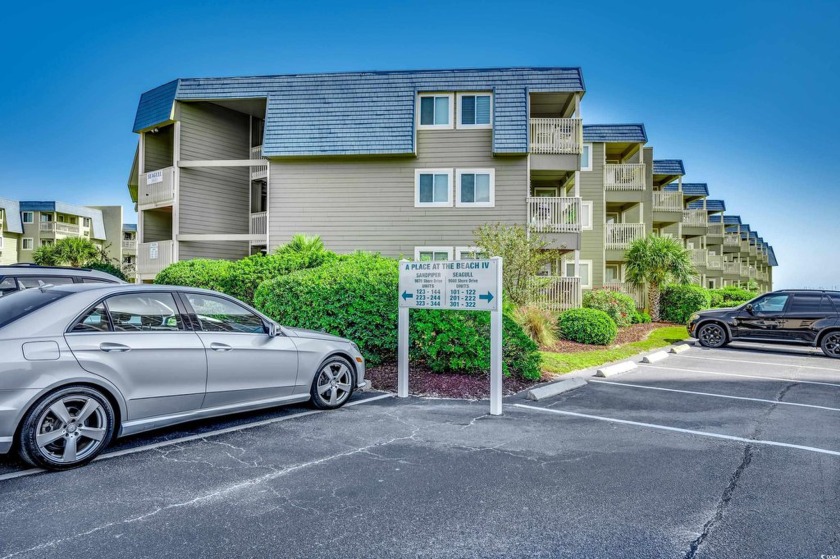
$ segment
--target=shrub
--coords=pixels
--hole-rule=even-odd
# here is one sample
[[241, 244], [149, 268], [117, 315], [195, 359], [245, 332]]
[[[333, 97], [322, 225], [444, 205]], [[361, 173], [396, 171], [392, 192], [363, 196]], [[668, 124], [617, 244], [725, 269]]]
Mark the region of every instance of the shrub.
[[694, 285], [669, 285], [663, 290], [661, 300], [662, 311], [661, 316], [663, 320], [670, 322], [681, 324], [687, 323], [691, 315], [696, 312], [710, 307], [711, 298], [709, 292], [705, 288]]
[[232, 262], [224, 260], [194, 259], [174, 263], [167, 267], [158, 274], [153, 282], [157, 284], [186, 286], [224, 291], [228, 285], [227, 278]]
[[519, 324], [526, 335], [540, 346], [549, 346], [554, 344], [557, 340], [556, 333], [556, 317], [552, 312], [530, 305], [517, 308], [508, 314]]
[[123, 281], [127, 281], [126, 277], [120, 269], [114, 265], [108, 262], [88, 262], [84, 267], [94, 270], [102, 271], [111, 275]]
[[564, 339], [580, 343], [596, 345], [608, 345], [614, 341], [617, 335], [617, 327], [614, 321], [604, 312], [596, 309], [580, 308], [566, 311], [561, 314], [558, 321], [559, 334]]
[[637, 313], [637, 323], [642, 324], [648, 324], [652, 322], [652, 318], [651, 317], [648, 313], [644, 312], [640, 313]]
[[505, 294], [516, 305], [526, 305], [545, 285], [545, 281], [536, 277], [541, 269], [552, 259], [551, 251], [545, 250], [549, 243], [538, 234], [533, 232], [529, 233], [524, 227], [516, 225], [509, 226], [497, 223], [483, 225], [474, 231], [475, 243], [486, 256], [498, 256], [503, 258], [504, 271], [502, 280]]
[[625, 327], [631, 324], [637, 312], [634, 300], [629, 295], [614, 291], [602, 289], [587, 291], [583, 296], [583, 307], [600, 310], [608, 314], [613, 320], [618, 327]]
[[710, 306], [714, 308], [723, 307], [734, 307], [747, 302], [755, 298], [758, 293], [735, 286], [728, 286], [718, 289], [710, 290], [711, 299]]
[[232, 263], [227, 273], [224, 292], [252, 305], [255, 291], [263, 281], [299, 270], [317, 267], [336, 257], [334, 253], [322, 250], [302, 251], [290, 251], [282, 249], [276, 253], [269, 255], [253, 255]]

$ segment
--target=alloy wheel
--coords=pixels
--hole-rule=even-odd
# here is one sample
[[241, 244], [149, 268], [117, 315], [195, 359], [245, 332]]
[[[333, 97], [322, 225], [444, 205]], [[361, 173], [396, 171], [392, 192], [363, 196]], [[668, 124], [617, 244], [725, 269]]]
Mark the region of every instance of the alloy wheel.
[[93, 398], [82, 395], [73, 395], [57, 399], [37, 417], [35, 439], [38, 449], [45, 459], [62, 464], [71, 464], [84, 460], [98, 451], [108, 432], [108, 417], [100, 404]]
[[723, 329], [723, 328], [715, 324], [710, 324], [702, 327], [699, 336], [703, 346], [715, 348], [724, 345], [726, 338], [726, 334]]
[[353, 375], [348, 366], [342, 362], [336, 361], [326, 363], [319, 373], [316, 388], [318, 395], [327, 403], [332, 407], [341, 405], [347, 400], [352, 392]]
[[832, 357], [836, 357], [840, 358], [840, 332], [834, 332], [828, 334], [824, 340], [822, 345], [824, 350], [826, 354]]

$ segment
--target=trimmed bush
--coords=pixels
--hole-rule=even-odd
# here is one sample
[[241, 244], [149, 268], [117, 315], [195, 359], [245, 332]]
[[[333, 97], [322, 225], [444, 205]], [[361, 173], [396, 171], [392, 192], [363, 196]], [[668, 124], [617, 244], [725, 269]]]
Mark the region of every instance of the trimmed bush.
[[625, 327], [631, 324], [637, 312], [634, 300], [628, 295], [619, 292], [603, 289], [598, 290], [591, 290], [584, 293], [583, 298], [583, 307], [600, 310], [604, 312], [610, 316], [618, 327]]
[[710, 306], [714, 308], [725, 307], [735, 307], [754, 299], [758, 293], [735, 286], [728, 286], [718, 289], [710, 290], [711, 301]]
[[696, 285], [669, 285], [663, 289], [661, 299], [661, 318], [666, 321], [679, 324], [686, 324], [693, 313], [710, 307], [711, 298], [707, 289]]
[[226, 279], [233, 262], [225, 260], [194, 259], [174, 263], [162, 270], [155, 278], [154, 283], [164, 285], [172, 285], [185, 286], [209, 289], [224, 292], [228, 284]]
[[128, 281], [125, 275], [119, 268], [112, 264], [108, 262], [88, 262], [84, 267], [89, 269], [96, 270], [107, 273], [123, 281]]
[[253, 255], [232, 263], [228, 271], [225, 281], [225, 292], [245, 302], [252, 304], [256, 290], [263, 281], [296, 271], [316, 267], [336, 258], [335, 253], [322, 250], [304, 252], [286, 251], [280, 250], [276, 254], [266, 255]]
[[640, 313], [637, 313], [637, 318], [638, 322], [636, 323], [644, 324], [648, 324], [652, 322], [652, 318], [651, 317], [648, 313], [644, 312]]
[[600, 310], [587, 308], [581, 308], [567, 310], [560, 315], [558, 322], [559, 334], [564, 339], [581, 343], [595, 345], [608, 345], [615, 340], [618, 330], [616, 324], [608, 314]]

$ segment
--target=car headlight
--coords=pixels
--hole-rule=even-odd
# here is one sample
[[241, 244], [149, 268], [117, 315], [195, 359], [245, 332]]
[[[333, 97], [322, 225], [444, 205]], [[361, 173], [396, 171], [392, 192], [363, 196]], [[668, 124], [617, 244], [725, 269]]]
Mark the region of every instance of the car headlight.
[[360, 348], [359, 347], [356, 343], [351, 341], [350, 344], [355, 350], [357, 353], [361, 354]]
[[695, 313], [696, 314], [692, 314], [689, 320], [689, 322], [693, 322], [700, 319], [700, 315]]

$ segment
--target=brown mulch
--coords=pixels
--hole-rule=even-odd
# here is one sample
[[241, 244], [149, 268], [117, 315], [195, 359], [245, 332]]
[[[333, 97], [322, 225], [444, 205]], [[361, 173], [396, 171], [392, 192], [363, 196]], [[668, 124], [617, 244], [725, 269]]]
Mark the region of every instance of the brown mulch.
[[564, 340], [560, 340], [550, 347], [542, 347], [541, 350], [559, 353], [568, 352], [574, 352], [595, 351], [628, 343], [642, 341], [648, 337], [651, 331], [661, 327], [674, 326], [671, 323], [659, 322], [658, 323], [636, 324], [623, 328], [619, 329], [617, 337], [612, 346], [606, 346], [590, 345]]
[[[428, 397], [470, 399], [480, 399], [489, 397], [489, 374], [477, 374], [473, 375], [450, 373], [434, 373], [424, 366], [412, 364], [409, 370], [409, 390], [412, 395]], [[365, 378], [370, 381], [373, 389], [397, 392], [397, 363], [389, 363], [366, 369]], [[535, 385], [540, 381], [527, 381], [522, 379], [503, 377], [503, 395], [511, 395]]]

